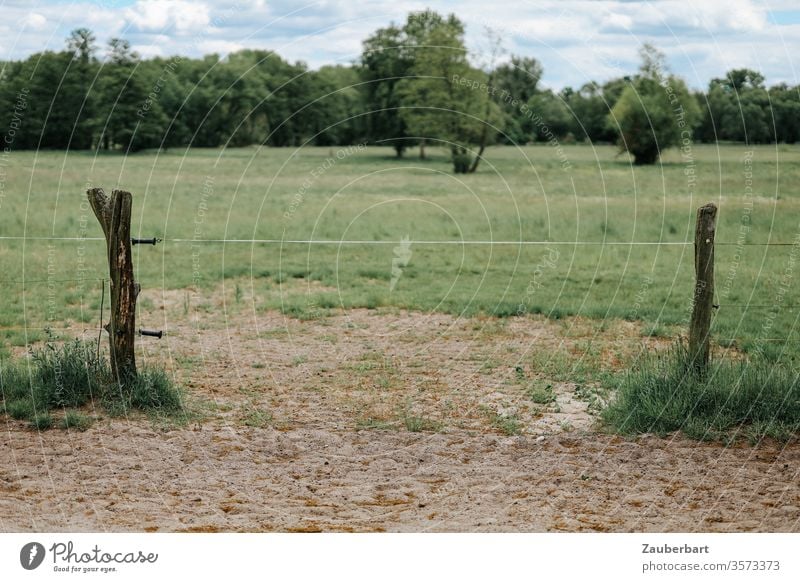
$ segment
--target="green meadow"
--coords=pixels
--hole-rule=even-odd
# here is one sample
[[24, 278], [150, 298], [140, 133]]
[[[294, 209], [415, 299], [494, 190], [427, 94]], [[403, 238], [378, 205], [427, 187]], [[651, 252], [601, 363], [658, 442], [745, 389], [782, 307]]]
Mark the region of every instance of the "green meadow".
[[693, 250], [692, 243], [696, 208], [712, 200], [720, 207], [716, 272], [718, 309], [713, 330], [718, 343], [790, 361], [798, 351], [800, 248], [791, 245], [800, 233], [800, 147], [792, 146], [694, 145], [690, 152], [669, 151], [655, 167], [635, 167], [612, 146], [491, 147], [476, 175], [452, 175], [448, 152], [428, 147], [428, 160], [417, 159], [414, 149], [401, 161], [387, 148], [288, 148], [192, 149], [124, 156], [89, 152], [12, 152], [5, 161], [0, 202], [0, 238], [0, 260], [0, 338], [5, 347], [42, 340], [48, 332], [71, 338], [97, 327], [101, 279], [107, 276], [103, 242], [101, 230], [86, 202], [86, 187], [122, 188], [134, 193], [133, 230], [137, 236], [164, 238], [159, 246], [134, 246], [137, 279], [144, 289], [185, 289], [201, 295], [218, 291], [223, 281], [231, 303], [246, 296], [255, 310], [277, 309], [297, 318], [323, 317], [335, 309], [394, 307], [466, 315], [518, 316], [536, 312], [556, 319], [576, 314], [601, 321], [612, 318], [642, 320], [647, 334], [675, 336], [689, 318], [693, 280]]

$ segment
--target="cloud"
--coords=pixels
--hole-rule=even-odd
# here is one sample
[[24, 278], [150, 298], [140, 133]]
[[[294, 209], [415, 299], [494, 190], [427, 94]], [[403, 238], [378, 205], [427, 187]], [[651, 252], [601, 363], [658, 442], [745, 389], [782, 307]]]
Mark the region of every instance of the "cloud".
[[[483, 0], [357, 0], [124, 0], [77, 0], [73, 2], [42, 0], [33, 9], [29, 1], [5, 0], [0, 30], [3, 45], [0, 60], [22, 58], [36, 51], [62, 49], [70, 29], [89, 25], [102, 45], [112, 36], [124, 37], [143, 55], [183, 54], [200, 57], [205, 52], [227, 53], [244, 47], [273, 50], [289, 60], [305, 60], [312, 68], [331, 63], [346, 63], [358, 58], [362, 40], [377, 28], [404, 21], [407, 12], [432, 6], [441, 13], [455, 12], [467, 25], [467, 44], [475, 53], [475, 62], [487, 60], [480, 52], [486, 45], [484, 29], [487, 24], [498, 30], [509, 52], [538, 58], [544, 65], [543, 84], [558, 89], [567, 85], [578, 87], [588, 80], [602, 81], [636, 71], [638, 47], [649, 40], [666, 53], [673, 70], [698, 89], [706, 86], [711, 78], [721, 76], [731, 68], [748, 66], [762, 70], [769, 83], [800, 83], [791, 59], [800, 52], [800, 21], [797, 0], [707, 0], [690, 3], [683, 0], [493, 0], [490, 4]], [[781, 25], [770, 13], [782, 12]]]
[[47, 27], [47, 21], [46, 17], [41, 14], [37, 13], [31, 12], [22, 19], [21, 24], [27, 28], [33, 31], [44, 31]]
[[162, 32], [168, 29], [172, 28], [181, 33], [197, 31], [207, 27], [210, 21], [209, 8], [204, 2], [194, 2], [186, 0], [137, 0], [133, 7], [124, 10], [125, 18], [134, 28], [144, 32]]

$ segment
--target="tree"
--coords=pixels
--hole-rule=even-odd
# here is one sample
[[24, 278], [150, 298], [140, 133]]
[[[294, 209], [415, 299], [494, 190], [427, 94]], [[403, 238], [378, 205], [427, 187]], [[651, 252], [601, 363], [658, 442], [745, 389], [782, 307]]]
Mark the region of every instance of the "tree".
[[528, 103], [528, 108], [541, 118], [542, 124], [533, 124], [530, 130], [533, 138], [538, 141], [547, 141], [554, 137], [564, 137], [570, 132], [571, 115], [562, 98], [550, 90], [540, 92], [532, 97]]
[[109, 42], [109, 49], [107, 60], [100, 72], [100, 90], [103, 102], [99, 143], [107, 149], [119, 148], [125, 152], [133, 152], [145, 148], [159, 146], [168, 121], [157, 99], [148, 99], [152, 89], [146, 85], [138, 68], [138, 54], [132, 51], [128, 42], [122, 39], [112, 38]]
[[775, 133], [775, 142], [793, 144], [800, 140], [800, 93], [797, 88], [792, 89], [783, 83], [771, 88], [768, 93], [774, 117]]
[[608, 82], [601, 86], [594, 82], [585, 83], [578, 91], [573, 91], [567, 88], [561, 92], [561, 97], [571, 116], [569, 123], [569, 131], [579, 140], [586, 140], [592, 143], [614, 142], [616, 138], [615, 132], [608, 122], [609, 113], [615, 104], [626, 84], [622, 79]]
[[539, 82], [543, 73], [542, 65], [533, 58], [512, 55], [510, 61], [499, 66], [493, 71], [493, 84], [497, 89], [495, 97], [503, 114], [504, 119], [505, 135], [502, 140], [506, 143], [524, 144], [531, 140], [535, 131], [530, 118], [521, 112], [519, 105], [515, 106], [514, 101], [527, 104], [537, 92]]
[[409, 144], [409, 137], [404, 120], [400, 114], [400, 98], [397, 91], [397, 84], [407, 76], [412, 60], [405, 45], [406, 39], [402, 30], [394, 25], [380, 29], [364, 41], [359, 73], [364, 82], [363, 89], [364, 106], [369, 113], [367, 120], [367, 133], [372, 141], [380, 143], [389, 142], [395, 150], [396, 156], [400, 158]]
[[627, 151], [633, 156], [635, 164], [653, 164], [658, 160], [662, 151], [692, 138], [692, 131], [698, 115], [696, 102], [681, 79], [667, 73], [664, 56], [650, 45], [645, 45], [640, 52], [642, 59], [640, 72], [623, 91], [610, 113], [610, 123], [616, 127], [619, 136], [618, 143], [621, 151]]
[[365, 133], [362, 96], [357, 85], [360, 81], [359, 74], [354, 68], [339, 65], [335, 66], [324, 66], [310, 75], [314, 104], [309, 114], [316, 145], [343, 145], [356, 143], [363, 140]]
[[784, 95], [779, 90], [774, 93], [776, 100], [772, 100], [773, 92], [765, 90], [763, 74], [747, 69], [738, 69], [728, 72], [725, 77], [711, 80], [705, 100], [702, 104], [703, 114], [698, 133], [704, 141], [726, 140], [750, 143], [768, 143], [773, 141], [791, 139], [791, 127], [795, 126], [791, 105], [783, 99]]
[[491, 102], [487, 74], [469, 64], [463, 38], [464, 25], [452, 14], [446, 20], [432, 11], [410, 14], [405, 30], [409, 39], [413, 39], [411, 47], [415, 54], [409, 77], [398, 83], [397, 91], [402, 105], [400, 115], [409, 133], [424, 141], [430, 139], [445, 143], [451, 150], [454, 168], [457, 173], [473, 171], [476, 166], [469, 152], [470, 146], [494, 137], [489, 135], [486, 128], [500, 123], [498, 108]]
[[77, 149], [87, 149], [92, 146], [96, 125], [96, 110], [98, 94], [95, 83], [100, 66], [94, 56], [96, 49], [94, 34], [88, 28], [80, 28], [71, 32], [70, 36], [67, 40], [67, 48], [72, 57], [64, 72], [60, 92], [59, 107], [71, 125], [69, 136], [69, 147]]

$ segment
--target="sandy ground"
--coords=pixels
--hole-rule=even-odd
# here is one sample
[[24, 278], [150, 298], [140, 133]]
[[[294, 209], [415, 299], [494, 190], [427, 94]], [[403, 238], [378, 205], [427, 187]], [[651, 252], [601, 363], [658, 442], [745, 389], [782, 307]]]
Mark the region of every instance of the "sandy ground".
[[[301, 321], [254, 308], [248, 299], [233, 307], [225, 294], [203, 300], [177, 292], [151, 294], [140, 316], [153, 327], [164, 327], [169, 335], [158, 343], [141, 341], [140, 361], [165, 363], [187, 390], [193, 417], [179, 424], [139, 417], [109, 419], [96, 409], [96, 424], [86, 432], [55, 430], [39, 433], [8, 419], [0, 435], [0, 531], [781, 531], [800, 531], [800, 444], [723, 447], [678, 437], [623, 439], [599, 431], [594, 413], [606, 396], [576, 381], [563, 363], [616, 367], [643, 341], [635, 324], [621, 322], [605, 325], [573, 319], [557, 322], [534, 319], [461, 319], [445, 315], [359, 310]], [[552, 402], [533, 402], [529, 390], [551, 386]]]

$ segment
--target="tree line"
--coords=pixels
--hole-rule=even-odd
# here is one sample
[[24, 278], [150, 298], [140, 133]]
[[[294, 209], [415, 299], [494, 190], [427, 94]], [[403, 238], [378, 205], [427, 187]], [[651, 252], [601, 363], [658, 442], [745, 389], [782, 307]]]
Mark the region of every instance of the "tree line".
[[471, 61], [464, 39], [464, 24], [454, 15], [444, 16], [429, 10], [409, 14], [405, 22], [378, 29], [364, 41], [361, 58], [349, 65], [325, 66], [313, 71], [303, 62], [290, 62], [270, 51], [244, 49], [221, 58], [215, 54], [197, 58], [181, 57], [141, 59], [124, 39], [112, 39], [102, 51], [90, 29], [73, 30], [61, 52], [45, 51], [23, 60], [3, 63], [0, 72], [0, 127], [6, 152], [12, 149], [90, 149], [129, 152], [152, 148], [243, 146], [253, 144], [276, 146], [378, 144], [391, 148], [399, 158], [412, 146], [424, 157], [428, 145], [445, 146], [451, 152], [455, 172], [475, 172], [485, 147], [493, 144], [564, 143], [616, 143], [631, 152], [637, 163], [653, 163], [663, 149], [690, 140], [707, 142], [794, 143], [800, 138], [800, 88], [783, 84], [767, 87], [762, 74], [748, 69], [734, 70], [711, 81], [706, 92], [693, 92], [666, 68], [664, 56], [651, 46], [643, 46], [641, 69], [627, 76], [555, 92], [541, 85], [542, 65], [533, 57], [512, 55], [505, 59], [499, 39], [488, 33], [489, 49], [482, 64]]

